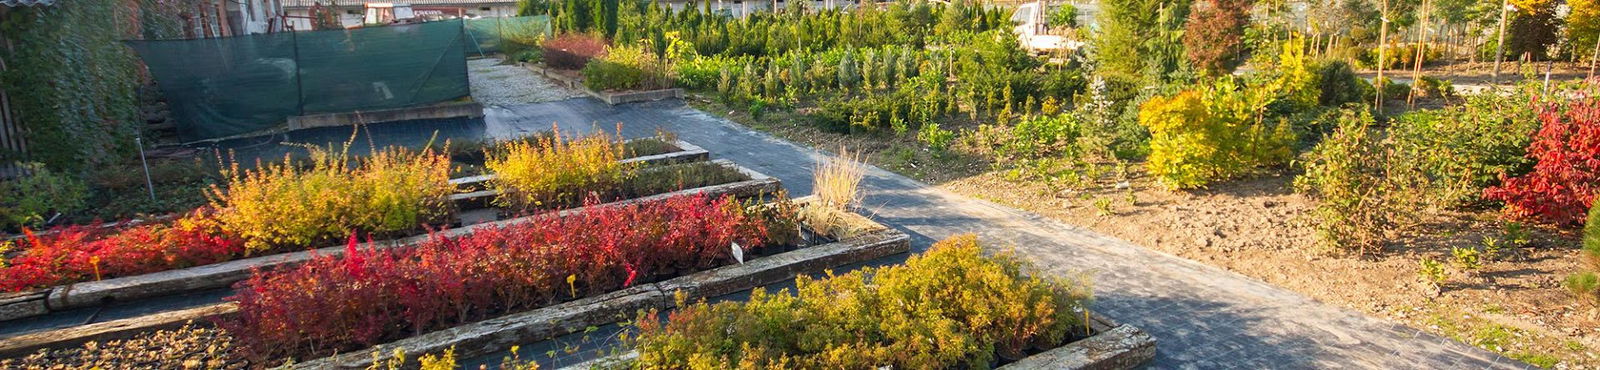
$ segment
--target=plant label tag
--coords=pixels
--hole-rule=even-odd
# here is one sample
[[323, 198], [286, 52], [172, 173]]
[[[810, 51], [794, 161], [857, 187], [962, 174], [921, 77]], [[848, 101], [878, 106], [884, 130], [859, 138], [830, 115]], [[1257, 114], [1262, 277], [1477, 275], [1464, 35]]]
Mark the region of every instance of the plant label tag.
[[736, 242], [731, 242], [732, 255], [740, 264], [744, 264], [744, 253], [742, 247]]

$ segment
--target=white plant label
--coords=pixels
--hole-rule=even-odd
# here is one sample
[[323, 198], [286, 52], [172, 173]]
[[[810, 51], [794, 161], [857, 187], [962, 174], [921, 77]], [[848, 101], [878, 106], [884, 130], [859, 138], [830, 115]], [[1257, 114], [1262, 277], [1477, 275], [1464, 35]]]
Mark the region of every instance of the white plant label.
[[734, 257], [740, 264], [744, 264], [744, 253], [742, 247], [736, 242], [732, 242], [731, 245], [732, 253]]

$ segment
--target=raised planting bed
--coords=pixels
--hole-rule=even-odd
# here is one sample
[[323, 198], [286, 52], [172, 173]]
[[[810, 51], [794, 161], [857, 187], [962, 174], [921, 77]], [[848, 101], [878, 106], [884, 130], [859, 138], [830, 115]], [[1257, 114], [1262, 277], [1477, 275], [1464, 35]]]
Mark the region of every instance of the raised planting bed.
[[909, 236], [854, 213], [808, 206], [806, 200], [799, 200], [802, 230], [833, 230], [844, 234], [823, 236], [835, 240], [818, 245], [778, 248], [767, 255], [754, 255], [742, 263], [735, 263], [660, 281], [635, 285], [622, 289], [435, 331], [363, 349], [295, 364], [295, 368], [314, 369], [339, 368], [366, 368], [372, 364], [372, 353], [390, 354], [398, 350], [409, 354], [440, 353], [453, 348], [455, 356], [466, 357], [497, 353], [520, 343], [540, 341], [629, 318], [641, 310], [665, 309], [677, 306], [676, 295], [691, 300], [720, 296], [787, 280], [799, 274], [817, 273], [829, 268], [909, 251]]
[[652, 101], [674, 98], [680, 99], [685, 96], [685, 90], [681, 88], [675, 88], [635, 91], [594, 91], [586, 86], [581, 75], [558, 72], [554, 69], [545, 66], [541, 64], [521, 62], [524, 67], [559, 84], [575, 90], [579, 90], [592, 97], [609, 105], [615, 105], [628, 103]]
[[[491, 209], [496, 217], [505, 217], [547, 210], [576, 207], [595, 198], [603, 200], [637, 198], [663, 193], [671, 189], [708, 187], [754, 181], [768, 177], [741, 167], [728, 160], [705, 161], [641, 167], [618, 182], [595, 186], [588, 190], [590, 195], [583, 198], [570, 197], [560, 200], [547, 201], [534, 207], [522, 207], [504, 197], [505, 193], [491, 189], [479, 190], [454, 194], [448, 197], [462, 214], [478, 210]], [[481, 175], [474, 179], [481, 182], [495, 181], [497, 175]]]
[[635, 318], [636, 332], [621, 341], [625, 352], [568, 368], [688, 368], [705, 361], [756, 368], [906, 368], [1121, 369], [1136, 368], [1155, 356], [1155, 339], [1132, 326], [1118, 324], [1087, 310], [1088, 288], [1084, 282], [1036, 277], [1030, 264], [1007, 253], [986, 256], [973, 235], [962, 235], [935, 244], [928, 252], [911, 258], [902, 266], [875, 267], [820, 279], [799, 278], [793, 293], [754, 291], [747, 302], [697, 303], [676, 309], [664, 320], [656, 310]]
[[[1156, 341], [1153, 337], [1134, 326], [1118, 323], [1101, 315], [1091, 313], [1090, 327], [1094, 334], [1043, 352], [1034, 354], [996, 368], [1000, 370], [1108, 370], [1135, 369], [1154, 358]], [[639, 353], [631, 350], [621, 354], [596, 359], [560, 368], [566, 370], [626, 368], [629, 363], [637, 360]]]
[[[413, 354], [454, 348], [457, 355], [473, 355], [496, 352], [514, 344], [546, 339], [625, 318], [640, 310], [674, 307], [676, 293], [688, 300], [719, 296], [788, 279], [798, 274], [819, 272], [831, 267], [868, 260], [909, 251], [908, 236], [853, 213], [832, 210], [802, 208], [790, 227], [766, 222], [768, 235], [794, 235], [797, 230], [825, 229], [848, 234], [822, 235], [806, 232], [782, 245], [769, 244], [749, 250], [742, 264], [724, 256], [720, 266], [672, 277], [668, 275], [615, 290], [591, 293], [586, 296], [451, 327], [368, 348], [344, 351], [339, 355], [296, 364], [302, 368], [364, 368], [370, 365], [372, 350], [388, 355], [396, 347]], [[1, 342], [0, 357], [31, 357], [30, 365], [66, 364], [85, 354], [75, 345], [86, 341], [130, 338], [128, 343], [147, 344], [146, 337], [166, 335], [156, 330], [209, 321], [220, 316], [225, 328], [239, 323], [238, 305], [227, 303], [179, 312], [165, 313], [84, 328], [26, 335]], [[245, 356], [247, 347], [224, 345], [207, 351], [214, 357], [230, 357], [227, 366], [284, 362], [280, 359], [261, 360]], [[190, 330], [191, 335], [226, 338], [232, 343], [250, 343], [251, 332], [202, 327]], [[786, 214], [775, 210], [786, 203], [792, 210], [794, 203], [780, 202], [749, 215]], [[183, 362], [183, 358], [147, 358], [148, 364], [173, 364]], [[116, 351], [150, 352], [146, 345], [117, 347]], [[355, 293], [350, 298], [362, 302], [387, 302], [397, 304], [390, 300], [373, 300]], [[590, 213], [562, 215], [562, 220], [595, 215]], [[728, 203], [710, 203], [705, 210], [723, 209]], [[568, 226], [588, 225], [582, 221]], [[555, 289], [563, 291], [569, 288], [561, 285]], [[274, 307], [285, 302], [275, 300]]]
[[[699, 146], [674, 138], [668, 133], [656, 137], [640, 138], [623, 141], [623, 162], [641, 165], [654, 165], [687, 162], [705, 161], [709, 159], [709, 152]], [[481, 190], [482, 182], [489, 180], [483, 168], [486, 158], [485, 154], [486, 144], [469, 144], [457, 146], [453, 144], [451, 148], [451, 160], [456, 169], [453, 173], [452, 183], [472, 190]]]
[[[659, 202], [593, 207], [546, 215], [544, 219], [448, 237], [441, 235], [418, 247], [383, 251], [354, 249], [343, 257], [325, 256], [297, 269], [260, 273], [242, 286], [233, 303], [155, 315], [85, 328], [22, 336], [5, 354], [40, 349], [55, 356], [72, 356], [72, 344], [88, 340], [122, 338], [137, 328], [168, 328], [192, 321], [220, 315], [225, 330], [203, 329], [197, 334], [225, 338], [247, 345], [213, 348], [248, 363], [283, 363], [282, 358], [245, 356], [267, 336], [287, 335], [289, 343], [326, 343], [304, 337], [319, 332], [343, 339], [347, 333], [361, 333], [369, 319], [406, 321], [382, 312], [410, 313], [436, 302], [457, 302], [465, 312], [475, 312], [472, 296], [460, 297], [428, 288], [454, 286], [468, 294], [502, 289], [505, 282], [556, 297], [576, 296], [546, 304], [535, 298], [523, 312], [468, 322], [396, 343], [425, 343], [443, 333], [476, 333], [450, 337], [452, 342], [483, 343], [539, 339], [582, 329], [591, 323], [615, 321], [641, 307], [671, 307], [674, 292], [693, 298], [719, 296], [839, 265], [863, 261], [909, 250], [908, 237], [856, 214], [791, 202], [781, 197], [766, 205], [739, 202], [730, 197], [710, 200], [702, 196], [681, 196]], [[544, 281], [567, 273], [520, 267], [529, 262], [557, 262], [570, 257], [577, 275], [587, 276], [579, 284], [531, 285], [520, 280], [543, 271]], [[461, 266], [501, 272], [490, 280], [454, 278], [437, 274], [470, 271]], [[371, 358], [358, 347], [335, 353], [364, 353], [358, 358], [347, 356], [324, 359], [322, 363], [347, 360], [363, 368]], [[626, 287], [617, 261], [627, 261], [628, 280], [637, 266], [640, 280]], [[477, 296], [479, 304], [493, 304], [527, 294], [504, 296]], [[619, 255], [607, 254], [604, 240], [618, 240]], [[725, 246], [734, 246], [748, 253], [741, 264]], [[388, 291], [381, 288], [395, 279], [410, 281]], [[644, 304], [615, 304], [614, 296]], [[297, 318], [310, 325], [279, 326]], [[422, 289], [416, 299], [401, 299], [411, 291]], [[350, 311], [339, 306], [352, 304], [369, 309]], [[172, 364], [174, 359], [155, 358], [150, 363]], [[471, 330], [485, 325], [513, 330]], [[835, 234], [816, 234], [810, 230], [829, 230]], [[142, 332], [131, 342], [145, 343]], [[528, 315], [546, 318], [530, 323]], [[266, 340], [274, 348], [283, 343]], [[597, 276], [586, 272], [612, 272]], [[315, 368], [325, 365], [301, 364]]]
[[[331, 246], [319, 249], [281, 253], [137, 275], [63, 285], [46, 289], [0, 295], [0, 321], [16, 319], [76, 308], [100, 306], [111, 302], [132, 300], [226, 287], [249, 276], [252, 269], [275, 269], [302, 263], [317, 255], [342, 255], [346, 246]], [[777, 192], [781, 187], [778, 180], [724, 160], [707, 162], [744, 175], [747, 180], [698, 187], [606, 203], [597, 206], [614, 206], [656, 201], [682, 195], [703, 194], [710, 196], [732, 195], [738, 197], [750, 197]], [[501, 226], [529, 221], [541, 216], [533, 215], [441, 230], [435, 234], [450, 236], [464, 235], [479, 227]], [[427, 234], [387, 240], [361, 243], [359, 247], [380, 249], [413, 245], [427, 239]]]

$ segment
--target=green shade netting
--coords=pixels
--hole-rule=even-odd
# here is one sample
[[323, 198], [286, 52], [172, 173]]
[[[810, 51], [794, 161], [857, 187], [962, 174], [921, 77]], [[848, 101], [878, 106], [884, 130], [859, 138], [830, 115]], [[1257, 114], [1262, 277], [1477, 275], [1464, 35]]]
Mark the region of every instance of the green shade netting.
[[400, 108], [452, 100], [470, 95], [465, 57], [464, 24], [459, 20], [344, 30], [293, 32], [191, 40], [128, 41], [145, 62], [167, 100], [181, 139], [188, 141], [213, 139], [255, 132], [281, 126], [289, 116]]
[[469, 47], [468, 53], [481, 54], [488, 54], [503, 52], [513, 53], [519, 51], [537, 47], [538, 38], [550, 34], [550, 24], [548, 15], [532, 16], [471, 19], [466, 21], [466, 27], [470, 41], [476, 45]]

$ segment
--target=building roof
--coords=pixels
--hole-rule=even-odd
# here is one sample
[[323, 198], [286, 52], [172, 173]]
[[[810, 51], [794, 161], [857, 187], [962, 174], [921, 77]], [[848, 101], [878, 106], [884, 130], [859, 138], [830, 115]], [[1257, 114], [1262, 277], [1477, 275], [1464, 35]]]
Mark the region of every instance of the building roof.
[[[341, 8], [360, 7], [369, 2], [380, 3], [408, 4], [414, 7], [421, 6], [449, 6], [472, 7], [491, 5], [515, 4], [516, 0], [414, 0], [410, 1], [400, 0], [373, 0], [369, 1], [363, 0], [282, 0], [283, 8], [311, 8], [316, 2], [326, 6], [331, 2], [337, 3]], [[19, 1], [17, 0], [0, 0], [1, 1]], [[54, 1], [52, 0], [39, 0], [43, 1]]]
[[0, 0], [0, 6], [14, 7], [35, 6], [33, 5], [44, 6], [54, 5], [54, 0]]

